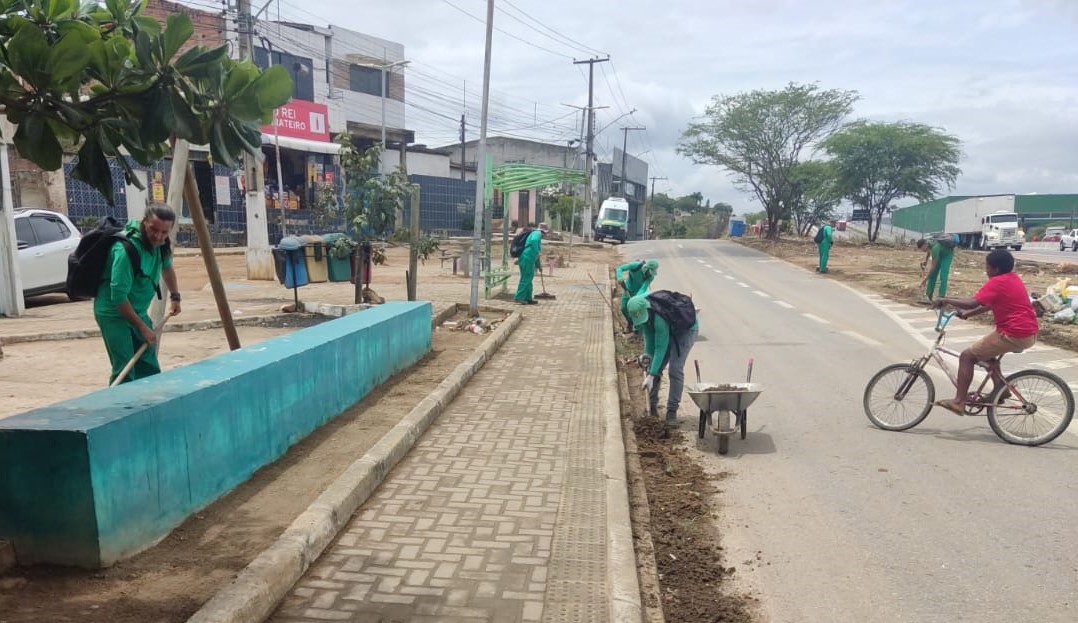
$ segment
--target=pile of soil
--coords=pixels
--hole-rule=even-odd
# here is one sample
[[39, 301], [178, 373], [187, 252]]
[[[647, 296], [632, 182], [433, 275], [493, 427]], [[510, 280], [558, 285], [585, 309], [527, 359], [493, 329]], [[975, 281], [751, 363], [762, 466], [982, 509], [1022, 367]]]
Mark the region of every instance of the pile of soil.
[[[646, 503], [648, 518], [642, 520], [640, 511], [634, 508], [634, 535], [643, 604], [648, 620], [658, 620], [654, 595], [658, 594], [663, 618], [668, 622], [701, 623], [749, 623], [755, 620], [753, 614], [754, 598], [736, 593], [727, 581], [736, 569], [724, 565], [723, 549], [716, 519], [719, 511], [716, 477], [707, 473], [688, 451], [688, 443], [681, 431], [668, 429], [662, 420], [646, 416], [646, 397], [634, 381], [641, 374], [634, 360], [641, 347], [640, 340], [617, 335], [615, 341], [620, 377], [629, 381], [621, 383], [623, 430], [634, 438], [627, 441], [627, 449], [635, 447], [641, 473], [633, 474], [634, 461], [630, 460], [630, 478], [642, 478], [647, 499], [643, 502], [634, 499], [632, 504]], [[647, 520], [647, 526], [636, 525]]]

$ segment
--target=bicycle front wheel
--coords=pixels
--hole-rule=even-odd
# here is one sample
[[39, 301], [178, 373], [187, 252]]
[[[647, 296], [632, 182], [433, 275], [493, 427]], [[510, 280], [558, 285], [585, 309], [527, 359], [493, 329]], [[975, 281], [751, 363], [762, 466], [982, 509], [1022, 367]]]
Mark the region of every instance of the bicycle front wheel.
[[1042, 445], [1056, 439], [1069, 425], [1074, 415], [1074, 397], [1069, 387], [1060, 377], [1046, 371], [1033, 369], [1017, 372], [1006, 377], [1007, 384], [994, 393], [991, 400], [992, 405], [987, 408], [987, 417], [992, 430], [1003, 440], [1013, 444], [1032, 446]]
[[933, 383], [925, 371], [910, 364], [893, 364], [877, 372], [868, 383], [865, 390], [863, 403], [865, 414], [872, 423], [881, 429], [893, 431], [902, 431], [914, 427], [926, 418], [933, 405], [935, 396]]

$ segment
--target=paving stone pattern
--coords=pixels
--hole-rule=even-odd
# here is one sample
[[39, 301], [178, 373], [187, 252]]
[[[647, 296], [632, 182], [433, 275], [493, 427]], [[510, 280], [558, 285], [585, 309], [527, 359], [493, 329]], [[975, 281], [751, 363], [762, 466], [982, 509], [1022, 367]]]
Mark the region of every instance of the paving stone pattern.
[[271, 620], [281, 623], [307, 623], [327, 621], [564, 622], [583, 623], [608, 621], [605, 485], [602, 473], [605, 426], [600, 406], [604, 365], [601, 355], [605, 312], [602, 298], [586, 277], [606, 274], [599, 266], [582, 266], [559, 273], [558, 300], [525, 308], [525, 321], [447, 409], [283, 601]]

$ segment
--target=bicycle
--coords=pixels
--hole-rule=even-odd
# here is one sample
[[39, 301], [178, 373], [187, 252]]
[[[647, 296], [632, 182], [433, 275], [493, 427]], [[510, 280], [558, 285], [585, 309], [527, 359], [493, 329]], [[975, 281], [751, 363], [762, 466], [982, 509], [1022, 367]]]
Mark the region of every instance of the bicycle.
[[[975, 364], [987, 372], [977, 389], [969, 394], [964, 415], [976, 416], [984, 412], [992, 429], [998, 437], [1009, 443], [1030, 446], [1038, 446], [1054, 440], [1067, 429], [1074, 415], [1074, 396], [1069, 386], [1058, 375], [1039, 369], [1027, 369], [1004, 376], [1001, 370], [1001, 357]], [[924, 368], [933, 359], [957, 388], [956, 371], [951, 370], [942, 355], [946, 354], [957, 359], [961, 353], [944, 346], [947, 324], [956, 312], [944, 312], [941, 308], [936, 325], [937, 338], [927, 353], [910, 363], [892, 364], [877, 372], [866, 385], [863, 403], [865, 414], [873, 424], [884, 430], [901, 431], [915, 427], [925, 419], [935, 403], [935, 386]], [[990, 396], [984, 393], [990, 381], [993, 383]]]

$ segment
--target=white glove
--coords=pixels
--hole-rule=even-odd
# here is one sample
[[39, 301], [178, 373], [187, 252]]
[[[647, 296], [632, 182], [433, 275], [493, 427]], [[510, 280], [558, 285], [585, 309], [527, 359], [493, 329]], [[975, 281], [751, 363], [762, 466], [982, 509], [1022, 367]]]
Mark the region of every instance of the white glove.
[[642, 389], [643, 389], [650, 393], [654, 384], [655, 379], [655, 375], [648, 374], [645, 378], [641, 385]]

